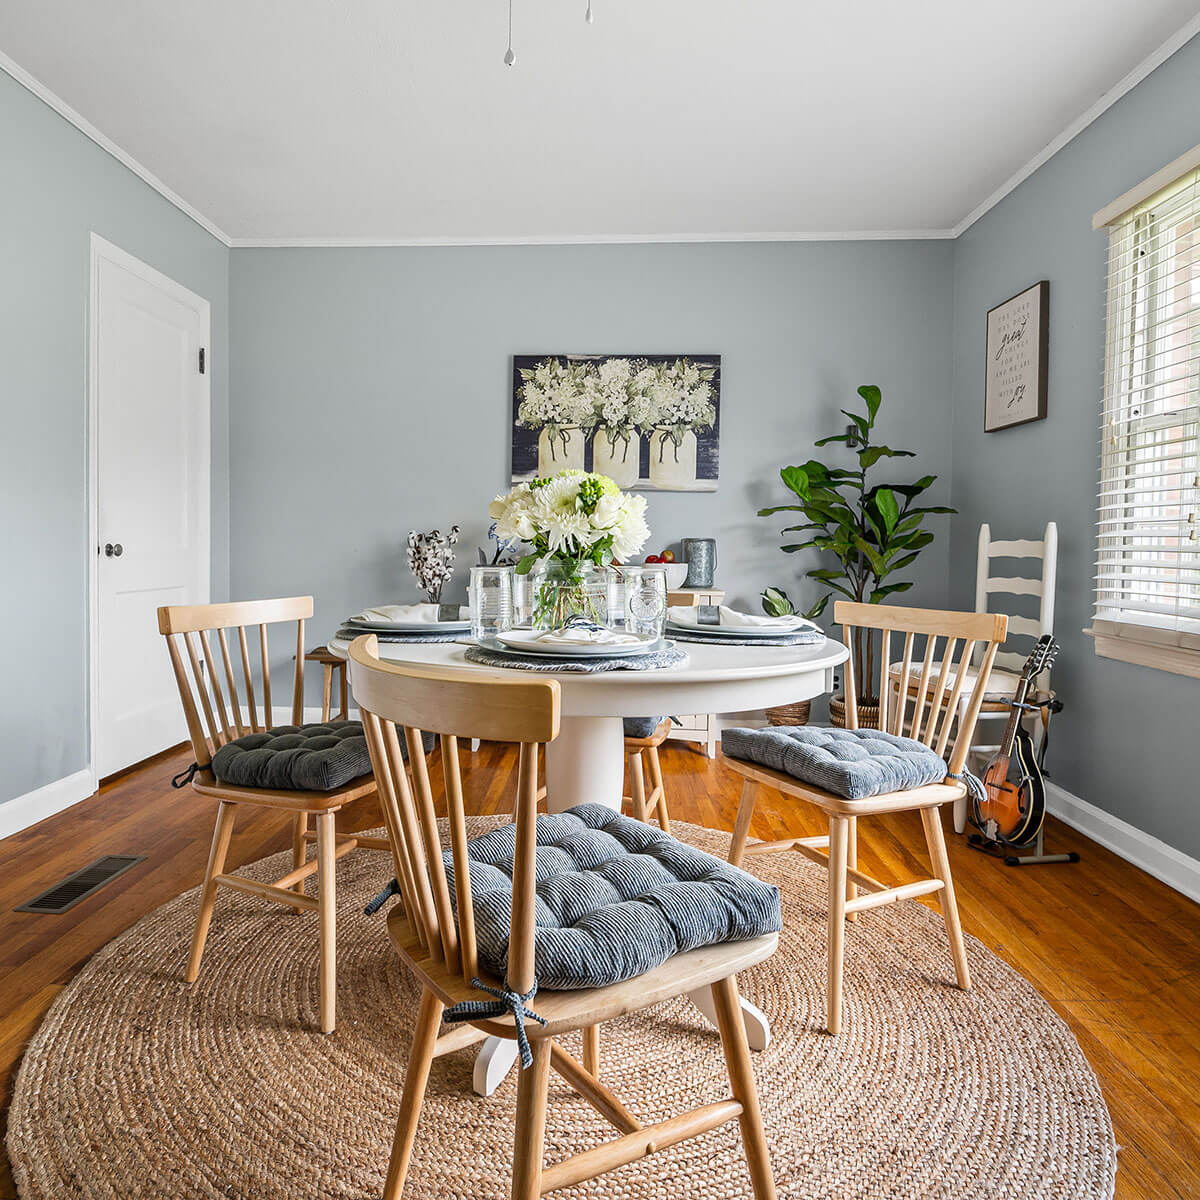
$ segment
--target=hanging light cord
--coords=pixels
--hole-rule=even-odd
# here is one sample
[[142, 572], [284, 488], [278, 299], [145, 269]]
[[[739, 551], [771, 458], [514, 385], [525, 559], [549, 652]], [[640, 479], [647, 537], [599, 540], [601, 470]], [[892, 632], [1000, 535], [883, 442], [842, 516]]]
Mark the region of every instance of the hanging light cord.
[[592, 6], [592, 0], [588, 0], [585, 17], [585, 21], [589, 24], [594, 23], [594, 20]]
[[513, 0], [509, 0], [508, 11], [508, 46], [503, 61], [507, 66], [512, 67], [516, 61], [516, 57], [512, 47], [512, 26]]

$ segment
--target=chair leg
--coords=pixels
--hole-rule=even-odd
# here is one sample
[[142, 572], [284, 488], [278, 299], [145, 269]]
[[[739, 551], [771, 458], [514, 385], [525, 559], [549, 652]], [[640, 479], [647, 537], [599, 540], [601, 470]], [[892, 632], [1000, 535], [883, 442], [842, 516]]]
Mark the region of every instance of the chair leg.
[[[847, 864], [850, 869], [857, 870], [858, 863], [857, 846], [857, 818], [852, 816], [848, 819], [847, 842]], [[858, 885], [852, 881], [849, 881], [846, 890], [847, 900], [854, 900], [858, 894]], [[846, 919], [851, 922], [855, 922], [857, 918], [857, 913], [851, 912], [846, 915]]]
[[335, 850], [336, 842], [335, 815], [332, 811], [316, 815], [317, 839], [320, 940], [319, 987], [319, 1000], [321, 1029], [324, 1034], [332, 1033], [335, 1027], [336, 999], [336, 867]]
[[236, 803], [224, 801], [220, 803], [202, 889], [199, 909], [185, 978], [188, 983], [194, 983], [197, 978], [213, 911], [218, 886], [214, 878], [223, 872], [234, 823]]
[[671, 830], [667, 800], [657, 746], [647, 748], [646, 755], [652, 787], [652, 794], [657, 794], [657, 803], [653, 811], [657, 811], [657, 818], [661, 829], [669, 834]]
[[838, 1034], [841, 1023], [846, 891], [847, 883], [848, 819], [841, 817], [831, 817], [829, 821], [829, 873], [827, 1029], [830, 1034]]
[[932, 807], [921, 810], [922, 822], [935, 876], [943, 882], [944, 886], [939, 898], [959, 987], [963, 990], [970, 990], [971, 982], [950, 866], [943, 833], [940, 808]]
[[426, 988], [423, 993], [406, 1069], [402, 1098], [382, 1200], [399, 1200], [408, 1170], [444, 1006], [432, 991]]
[[594, 1076], [598, 1077], [599, 1069], [600, 1039], [600, 1025], [585, 1026], [583, 1030], [583, 1064], [586, 1070]]
[[739, 807], [731, 840], [728, 861], [735, 866], [741, 866], [750, 826], [754, 811], [756, 798], [753, 784], [747, 779], [743, 785]]
[[[297, 869], [305, 864], [307, 844], [306, 838], [309, 824], [309, 813], [297, 813], [294, 819], [292, 854], [292, 863], [293, 869]], [[301, 880], [293, 885], [293, 890], [300, 894], [304, 894], [305, 888], [305, 881]], [[306, 911], [301, 907], [296, 907], [293, 911], [298, 914]]]
[[645, 782], [642, 765], [641, 751], [632, 751], [628, 757], [628, 766], [631, 784], [631, 796], [632, 814], [635, 819], [645, 822], [647, 818]]
[[711, 991], [733, 1096], [744, 1107], [739, 1119], [744, 1149], [750, 1172], [755, 1200], [775, 1200], [776, 1193], [736, 984], [736, 977], [731, 976], [712, 985]]
[[550, 1039], [540, 1038], [532, 1042], [533, 1065], [520, 1071], [518, 1089], [511, 1196], [511, 1200], [537, 1200], [541, 1193], [548, 1082], [552, 1045]]
[[322, 723], [327, 723], [330, 717], [331, 707], [331, 692], [333, 668], [332, 664], [326, 662], [323, 667], [322, 712], [321, 719]]

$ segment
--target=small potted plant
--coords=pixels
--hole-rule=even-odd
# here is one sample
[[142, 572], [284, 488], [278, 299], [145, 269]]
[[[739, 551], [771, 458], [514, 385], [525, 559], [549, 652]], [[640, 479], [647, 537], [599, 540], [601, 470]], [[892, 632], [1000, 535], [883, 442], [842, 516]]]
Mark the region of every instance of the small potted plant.
[[[765, 711], [769, 724], [775, 726], [807, 725], [811, 709], [811, 701], [805, 700], [777, 706], [768, 707]], [[764, 613], [769, 616], [776, 617], [796, 614], [796, 610], [787, 593], [779, 588], [770, 585], [761, 593], [760, 598]]]
[[425, 533], [410, 530], [407, 541], [407, 557], [408, 565], [430, 604], [439, 604], [444, 584], [452, 578], [455, 559], [455, 549], [459, 535], [459, 527], [456, 523], [445, 535], [436, 530]]
[[[829, 589], [806, 614], [811, 618], [821, 615], [834, 591], [857, 602], [878, 603], [913, 586], [911, 580], [895, 581], [895, 574], [913, 565], [920, 551], [934, 540], [934, 534], [922, 527], [928, 515], [955, 513], [949, 506], [919, 506], [917, 500], [938, 478], [928, 474], [910, 483], [876, 483], [871, 472], [884, 458], [915, 457], [915, 452], [895, 449], [871, 441], [883, 394], [878, 386], [866, 385], [856, 389], [865, 406], [865, 414], [841, 410], [851, 423], [844, 432], [817, 440], [817, 448], [838, 442], [855, 455], [850, 466], [837, 466], [815, 460], [781, 469], [780, 478], [798, 502], [762, 508], [760, 517], [782, 512], [800, 512], [802, 523], [786, 527], [782, 533], [800, 535], [781, 546], [785, 554], [814, 548], [835, 558], [837, 566], [816, 566], [803, 574]], [[855, 629], [852, 641], [853, 671], [857, 685], [859, 725], [866, 727], [877, 721], [879, 698], [872, 694], [878, 679], [873, 640], [864, 629]], [[844, 725], [844, 701], [836, 695], [830, 700], [830, 720], [835, 725]]]

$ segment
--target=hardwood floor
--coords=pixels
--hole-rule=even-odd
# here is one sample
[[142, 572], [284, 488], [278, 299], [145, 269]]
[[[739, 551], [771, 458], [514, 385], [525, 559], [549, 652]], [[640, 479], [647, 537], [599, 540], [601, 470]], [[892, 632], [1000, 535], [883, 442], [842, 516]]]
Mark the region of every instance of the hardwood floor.
[[[1066, 827], [1050, 822], [1048, 848], [1081, 850], [1081, 864], [1011, 869], [966, 848], [961, 838], [948, 837], [964, 926], [1033, 982], [1071, 1026], [1100, 1078], [1121, 1146], [1117, 1194], [1123, 1200], [1200, 1196], [1200, 907]], [[106, 784], [97, 796], [0, 844], [0, 1106], [6, 1111], [22, 1049], [57, 994], [92, 953], [144, 914], [201, 880], [215, 814], [212, 805], [187, 791], [172, 791], [168, 780], [190, 760], [181, 749]], [[673, 818], [729, 830], [735, 814], [741, 780], [687, 747], [671, 741], [660, 752]], [[105, 852], [144, 854], [148, 858], [64, 916], [13, 913], [12, 907]], [[879, 877], [924, 873], [924, 845], [917, 813], [862, 822], [859, 851], [864, 870]], [[487, 743], [476, 754], [464, 754], [464, 789], [472, 812], [508, 811], [515, 774], [515, 754]], [[290, 846], [287, 817], [262, 810], [242, 818], [231, 843], [229, 868]], [[819, 831], [815, 818], [765, 793], [758, 806], [752, 836], [786, 836]], [[16, 1195], [6, 1159], [0, 1154], [0, 1198]]]

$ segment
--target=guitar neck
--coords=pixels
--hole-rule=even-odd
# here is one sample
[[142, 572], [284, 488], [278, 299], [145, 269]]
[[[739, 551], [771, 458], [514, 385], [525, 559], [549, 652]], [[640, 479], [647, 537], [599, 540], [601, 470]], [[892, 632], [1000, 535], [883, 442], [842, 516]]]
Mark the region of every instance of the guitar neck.
[[1018, 727], [1022, 713], [1022, 706], [1025, 702], [1032, 679], [1027, 666], [1021, 676], [1013, 698], [1013, 702], [1000, 747], [1000, 757], [1006, 760], [1011, 757]]

